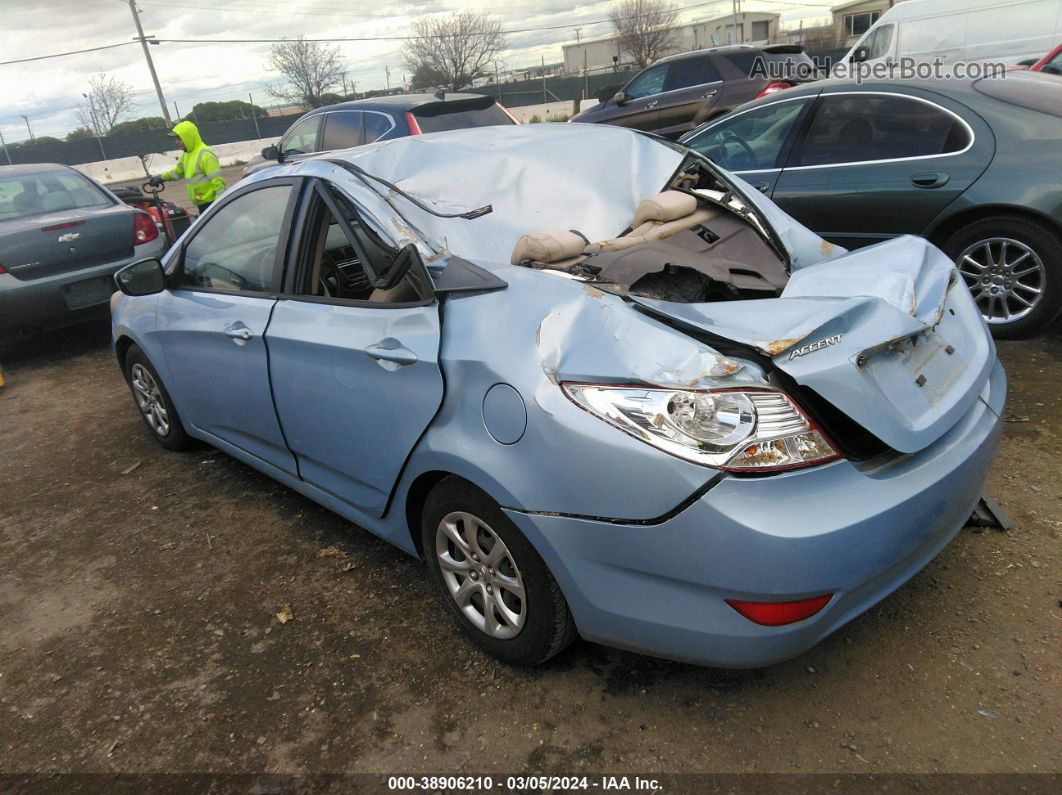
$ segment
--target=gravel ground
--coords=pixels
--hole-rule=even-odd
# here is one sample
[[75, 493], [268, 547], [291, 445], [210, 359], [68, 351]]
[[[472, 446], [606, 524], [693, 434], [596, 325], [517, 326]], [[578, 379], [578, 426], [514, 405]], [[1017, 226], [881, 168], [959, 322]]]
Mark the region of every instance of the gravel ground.
[[[8, 387], [0, 392], [0, 771], [45, 772], [584, 772], [1060, 772], [1062, 573], [1059, 563], [1060, 500], [1062, 333], [1000, 347], [1011, 381], [1008, 422], [989, 488], [1018, 523], [1011, 532], [963, 532], [932, 564], [893, 596], [796, 661], [763, 670], [731, 672], [662, 661], [580, 642], [543, 669], [513, 669], [484, 656], [461, 639], [436, 600], [420, 563], [223, 454], [205, 447], [183, 455], [164, 452], [148, 437], [109, 350], [105, 323], [48, 334], [2, 351]], [[286, 604], [294, 620], [277, 620]]]

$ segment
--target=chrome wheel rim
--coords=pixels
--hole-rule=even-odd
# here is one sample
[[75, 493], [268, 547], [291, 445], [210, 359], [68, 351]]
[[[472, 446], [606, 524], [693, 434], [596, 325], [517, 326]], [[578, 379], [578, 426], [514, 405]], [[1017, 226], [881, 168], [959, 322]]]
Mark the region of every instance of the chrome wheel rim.
[[168, 434], [170, 427], [169, 419], [158, 384], [146, 367], [140, 364], [134, 364], [131, 370], [131, 384], [136, 402], [146, 422], [157, 435], [164, 436]]
[[986, 321], [991, 324], [1009, 323], [1021, 319], [1033, 311], [1040, 301], [1044, 292], [1046, 273], [1042, 260], [1032, 248], [1018, 240], [1002, 237], [992, 237], [975, 243], [964, 250], [957, 259], [956, 264]]
[[465, 512], [451, 512], [442, 519], [437, 528], [435, 552], [448, 593], [472, 624], [489, 636], [501, 639], [512, 639], [524, 628], [527, 613], [525, 591], [521, 574], [504, 542], [482, 519]]

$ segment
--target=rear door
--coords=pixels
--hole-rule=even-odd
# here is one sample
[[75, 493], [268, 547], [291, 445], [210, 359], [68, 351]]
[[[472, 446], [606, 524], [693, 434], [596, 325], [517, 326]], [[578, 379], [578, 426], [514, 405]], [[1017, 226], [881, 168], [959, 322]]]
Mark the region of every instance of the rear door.
[[693, 58], [687, 58], [668, 62], [668, 69], [663, 92], [659, 97], [658, 133], [670, 137], [676, 137], [692, 129], [699, 121], [710, 115], [711, 109], [719, 97], [722, 86], [722, 79], [713, 61], [706, 54]]
[[287, 178], [258, 182], [222, 199], [182, 246], [171, 278], [176, 286], [160, 294], [157, 305], [159, 337], [170, 374], [167, 382], [185, 423], [285, 472], [296, 474], [294, 459], [286, 447], [273, 405], [264, 336], [276, 301], [282, 260], [299, 179]]
[[440, 316], [429, 278], [421, 265], [394, 290], [373, 290], [365, 263], [381, 271], [398, 253], [379, 228], [349, 202], [319, 181], [308, 198], [283, 295], [277, 303], [267, 334], [273, 395], [287, 443], [297, 459], [301, 479], [369, 515], [381, 517], [407, 457], [443, 401], [443, 381], [439, 364]]
[[850, 249], [904, 234], [921, 234], [931, 220], [978, 178], [991, 161], [995, 142], [987, 125], [976, 114], [940, 95], [915, 89], [885, 90], [824, 91], [811, 111], [778, 179], [772, 198], [788, 213], [824, 238]]

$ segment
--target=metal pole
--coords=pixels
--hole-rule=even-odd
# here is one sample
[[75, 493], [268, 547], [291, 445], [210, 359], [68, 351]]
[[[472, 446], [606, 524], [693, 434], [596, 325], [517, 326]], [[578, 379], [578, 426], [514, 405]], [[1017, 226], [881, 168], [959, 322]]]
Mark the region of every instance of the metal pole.
[[6, 145], [6, 141], [3, 136], [2, 131], [0, 131], [0, 147], [2, 147], [6, 161], [10, 165], [14, 163], [12, 161]]
[[88, 99], [90, 106], [90, 116], [92, 123], [95, 136], [101, 152], [101, 160], [107, 159], [100, 132], [100, 126], [98, 117], [95, 111], [94, 103], [94, 99], [91, 95], [82, 93], [84, 98]]
[[260, 131], [252, 95], [249, 91], [248, 95], [251, 107], [251, 115], [254, 122], [256, 132], [256, 136], [259, 140], [262, 137]]
[[181, 115], [176, 101], [173, 101], [175, 112], [176, 117], [180, 120]]
[[499, 73], [497, 60], [495, 60], [494, 63], [495, 80], [498, 102], [500, 103], [502, 99], [502, 95], [500, 83], [499, 78]]
[[738, 0], [732, 0], [732, 14], [731, 35], [729, 43], [734, 43], [735, 33], [736, 35], [737, 15], [737, 10]]
[[27, 115], [21, 115], [25, 122], [29, 135], [31, 143], [35, 143], [35, 138], [31, 129], [28, 117]]
[[135, 0], [129, 0], [129, 6], [136, 26], [137, 32], [150, 73], [165, 122], [168, 126], [172, 126], [172, 121], [169, 115], [168, 109], [153, 63], [149, 50], [149, 46], [145, 38], [135, 3]]
[[543, 104], [548, 104], [546, 84], [546, 79], [544, 65], [544, 55], [542, 55], [541, 58], [542, 85], [543, 95]]
[[584, 100], [589, 98], [588, 78], [589, 74], [588, 65], [588, 55], [587, 50], [583, 49], [583, 58], [584, 62], [583, 66], [584, 80], [584, 87], [583, 98]]

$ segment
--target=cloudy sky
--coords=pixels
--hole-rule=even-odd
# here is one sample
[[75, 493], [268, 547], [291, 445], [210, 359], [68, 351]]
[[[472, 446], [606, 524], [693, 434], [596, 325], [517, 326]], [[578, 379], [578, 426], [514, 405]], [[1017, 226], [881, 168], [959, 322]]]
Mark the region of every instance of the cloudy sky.
[[[610, 2], [603, 0], [522, 0], [392, 0], [388, 4], [365, 0], [139, 0], [145, 34], [176, 39], [318, 37], [392, 37], [408, 35], [412, 19], [467, 8], [498, 18], [504, 30], [572, 26], [510, 34], [501, 61], [509, 69], [562, 60], [560, 45], [576, 40], [576, 25], [583, 39], [608, 36], [612, 29], [606, 21]], [[103, 51], [0, 66], [0, 131], [9, 143], [29, 137], [22, 115], [27, 115], [34, 134], [61, 137], [77, 125], [75, 113], [92, 74], [103, 71], [134, 86], [136, 104], [130, 117], [161, 114], [139, 44], [134, 43]], [[0, 62], [130, 41], [136, 33], [127, 0], [0, 0]], [[174, 101], [184, 114], [197, 102], [245, 98], [252, 91], [257, 104], [272, 104], [265, 88], [281, 79], [266, 66], [269, 44], [161, 44], [150, 48], [172, 114]], [[358, 90], [384, 87], [388, 67], [392, 86], [402, 82], [401, 41], [342, 42], [339, 46], [349, 65], [348, 80], [356, 80]], [[829, 5], [806, 0], [787, 2], [743, 0], [743, 11], [767, 10], [782, 13], [782, 27], [812, 24], [829, 16]], [[730, 13], [733, 0], [679, 0], [681, 22], [699, 21]]]

